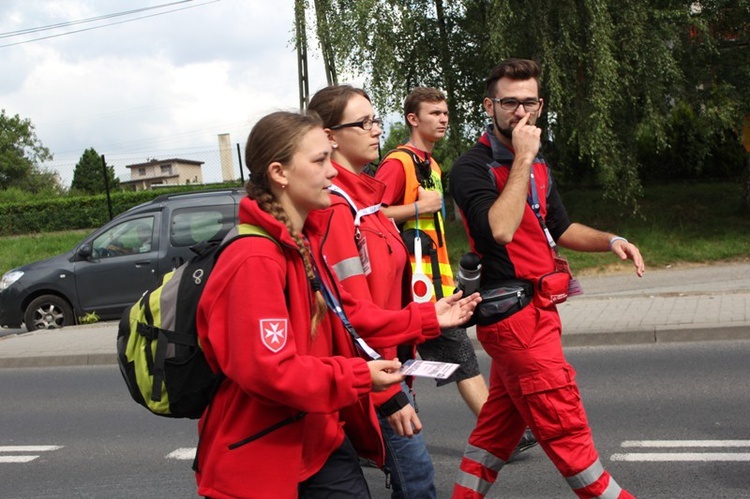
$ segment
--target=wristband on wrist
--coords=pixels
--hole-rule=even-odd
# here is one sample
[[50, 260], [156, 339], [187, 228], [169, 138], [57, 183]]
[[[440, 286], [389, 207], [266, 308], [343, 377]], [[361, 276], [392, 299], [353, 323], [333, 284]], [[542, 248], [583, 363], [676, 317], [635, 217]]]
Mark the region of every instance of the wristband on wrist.
[[613, 245], [616, 241], [623, 241], [624, 243], [628, 243], [628, 241], [626, 238], [618, 236], [613, 236], [609, 241], [609, 250], [611, 250]]
[[386, 417], [398, 411], [407, 405], [409, 405], [409, 400], [407, 395], [403, 391], [399, 391], [379, 407], [378, 411], [382, 416]]

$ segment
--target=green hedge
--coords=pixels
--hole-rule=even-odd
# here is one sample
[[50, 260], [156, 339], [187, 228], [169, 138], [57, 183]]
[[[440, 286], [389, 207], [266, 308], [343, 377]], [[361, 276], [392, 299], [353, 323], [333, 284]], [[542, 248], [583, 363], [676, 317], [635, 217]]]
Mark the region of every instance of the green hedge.
[[[0, 236], [5, 236], [92, 228], [101, 226], [110, 220], [107, 198], [105, 194], [90, 196], [62, 197], [42, 200], [34, 200], [22, 203], [8, 203], [0, 204]], [[136, 205], [149, 201], [162, 194], [195, 190], [206, 190], [206, 185], [199, 188], [176, 187], [134, 192], [116, 192], [111, 194], [113, 217]], [[210, 188], [230, 187], [230, 185], [215, 185]], [[238, 187], [235, 183], [231, 187]]]

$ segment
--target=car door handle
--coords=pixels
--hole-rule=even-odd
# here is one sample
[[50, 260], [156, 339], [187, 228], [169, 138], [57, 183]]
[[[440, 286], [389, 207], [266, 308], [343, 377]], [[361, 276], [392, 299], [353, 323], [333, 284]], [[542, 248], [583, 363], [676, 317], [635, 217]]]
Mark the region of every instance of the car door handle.
[[141, 261], [135, 262], [136, 269], [137, 268], [141, 268], [139, 267], [147, 266], [151, 264], [151, 261], [149, 260], [144, 260], [146, 261]]

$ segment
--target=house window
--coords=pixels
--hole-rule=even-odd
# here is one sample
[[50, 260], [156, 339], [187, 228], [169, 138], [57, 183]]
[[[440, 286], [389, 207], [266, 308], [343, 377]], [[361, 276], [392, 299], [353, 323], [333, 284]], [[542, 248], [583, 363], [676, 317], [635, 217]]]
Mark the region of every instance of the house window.
[[138, 170], [138, 174], [141, 176], [145, 176], [146, 174], [146, 168], [144, 167], [140, 167]]
[[172, 165], [170, 164], [166, 164], [168, 165], [161, 165], [161, 173], [171, 175], [172, 173]]

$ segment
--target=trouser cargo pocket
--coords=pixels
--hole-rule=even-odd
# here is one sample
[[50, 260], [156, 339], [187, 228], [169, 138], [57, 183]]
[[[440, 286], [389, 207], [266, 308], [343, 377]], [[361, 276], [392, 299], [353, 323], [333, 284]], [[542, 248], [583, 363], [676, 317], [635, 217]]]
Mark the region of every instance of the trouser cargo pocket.
[[575, 371], [569, 364], [558, 369], [538, 372], [519, 377], [522, 394], [528, 405], [534, 424], [537, 428], [532, 428], [537, 438], [543, 440], [555, 438], [561, 435], [586, 428], [588, 424], [578, 388], [575, 382]]

